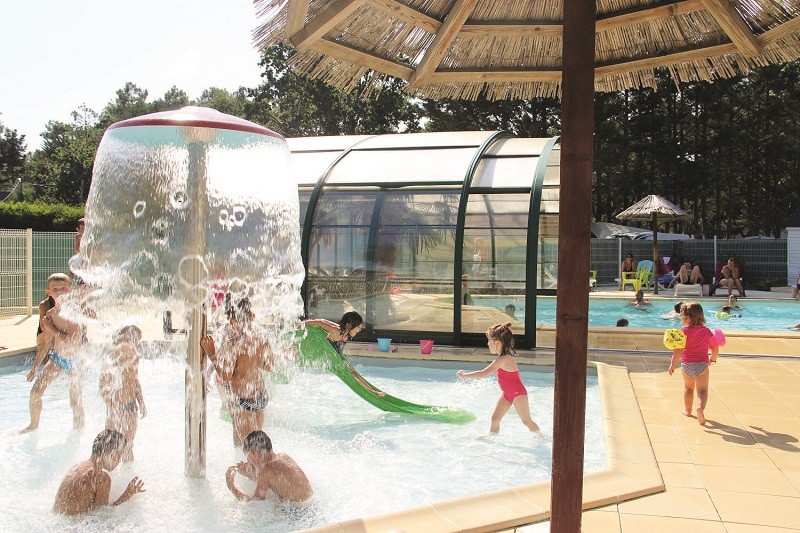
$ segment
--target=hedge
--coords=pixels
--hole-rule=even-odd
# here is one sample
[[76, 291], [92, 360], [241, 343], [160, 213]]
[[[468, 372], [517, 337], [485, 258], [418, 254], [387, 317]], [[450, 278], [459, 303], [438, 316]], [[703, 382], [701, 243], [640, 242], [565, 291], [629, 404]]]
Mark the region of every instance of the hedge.
[[50, 204], [23, 202], [0, 202], [0, 228], [7, 229], [25, 229], [30, 228], [36, 231], [74, 231], [78, 220], [84, 216], [84, 207], [61, 204]]

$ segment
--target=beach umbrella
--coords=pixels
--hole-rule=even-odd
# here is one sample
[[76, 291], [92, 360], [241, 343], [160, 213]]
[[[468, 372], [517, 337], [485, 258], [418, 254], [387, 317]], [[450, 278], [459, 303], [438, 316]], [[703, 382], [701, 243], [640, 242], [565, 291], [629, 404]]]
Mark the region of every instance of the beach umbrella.
[[679, 207], [662, 197], [657, 195], [649, 195], [616, 215], [616, 219], [632, 221], [650, 221], [653, 234], [654, 293], [658, 295], [658, 273], [659, 257], [657, 236], [659, 220], [664, 221], [686, 220], [692, 216]]
[[289, 61], [296, 70], [336, 87], [351, 89], [364, 78], [367, 93], [379, 91], [388, 75], [407, 80], [409, 93], [430, 98], [528, 98], [553, 95], [561, 98], [561, 181], [559, 235], [559, 289], [557, 297], [553, 467], [551, 530], [576, 532], [580, 526], [585, 408], [586, 353], [588, 338], [588, 291], [593, 133], [593, 92], [656, 86], [653, 69], [666, 67], [678, 83], [733, 76], [752, 67], [800, 58], [800, 0], [502, 0], [254, 0], [263, 23], [253, 33], [258, 47], [284, 42], [298, 51]]

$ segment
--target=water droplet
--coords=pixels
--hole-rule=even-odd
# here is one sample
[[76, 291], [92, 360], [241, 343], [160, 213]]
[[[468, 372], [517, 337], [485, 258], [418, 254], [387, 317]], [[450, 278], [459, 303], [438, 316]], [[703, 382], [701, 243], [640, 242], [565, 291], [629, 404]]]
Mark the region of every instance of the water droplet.
[[141, 201], [137, 201], [135, 205], [133, 210], [133, 214], [135, 218], [140, 218], [143, 214], [146, 208], [146, 202], [139, 200]]

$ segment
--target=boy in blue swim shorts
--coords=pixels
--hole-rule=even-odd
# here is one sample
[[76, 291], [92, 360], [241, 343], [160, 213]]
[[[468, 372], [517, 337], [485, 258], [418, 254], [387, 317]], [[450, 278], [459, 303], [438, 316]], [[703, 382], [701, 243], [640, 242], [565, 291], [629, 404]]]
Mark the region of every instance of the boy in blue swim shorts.
[[[84, 425], [84, 414], [82, 404], [82, 373], [70, 356], [75, 353], [77, 349], [83, 342], [85, 336], [83, 327], [73, 320], [62, 315], [63, 297], [71, 291], [71, 283], [69, 277], [62, 273], [55, 273], [48, 277], [45, 292], [47, 296], [54, 299], [55, 305], [39, 320], [42, 332], [37, 340], [37, 353], [31, 370], [26, 377], [28, 381], [34, 381], [29, 402], [31, 418], [30, 424], [20, 432], [23, 433], [33, 431], [38, 427], [42, 409], [42, 396], [49, 385], [58, 377], [66, 372], [69, 381], [70, 401], [73, 412], [73, 424], [76, 429]], [[41, 371], [37, 378], [37, 371], [41, 365]]]

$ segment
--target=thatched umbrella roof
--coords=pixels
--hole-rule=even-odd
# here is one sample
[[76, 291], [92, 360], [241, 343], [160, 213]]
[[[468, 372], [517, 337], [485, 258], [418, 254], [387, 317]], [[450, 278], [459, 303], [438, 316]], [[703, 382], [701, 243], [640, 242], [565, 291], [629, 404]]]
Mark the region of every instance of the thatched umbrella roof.
[[619, 213], [616, 217], [621, 220], [650, 221], [653, 234], [654, 289], [654, 293], [658, 295], [658, 271], [659, 257], [657, 236], [659, 219], [664, 220], [682, 220], [692, 218], [689, 214], [679, 207], [662, 197], [657, 195], [649, 195], [638, 202]]
[[616, 218], [623, 220], [648, 221], [652, 219], [652, 215], [655, 214], [662, 220], [684, 220], [692, 217], [691, 215], [673, 203], [658, 195], [649, 195], [616, 215]]
[[[253, 34], [258, 47], [265, 47], [277, 42], [287, 42], [299, 51], [291, 60], [295, 70], [340, 88], [352, 88], [368, 70], [374, 71], [367, 90], [379, 89], [385, 74], [407, 80], [410, 93], [433, 98], [476, 98], [483, 94], [489, 99], [524, 98], [560, 95], [562, 76], [563, 0], [254, 0], [263, 23]], [[800, 59], [800, 0], [596, 0], [595, 90], [608, 91], [655, 86], [654, 69], [665, 66], [679, 83], [735, 76], [757, 66]]]

